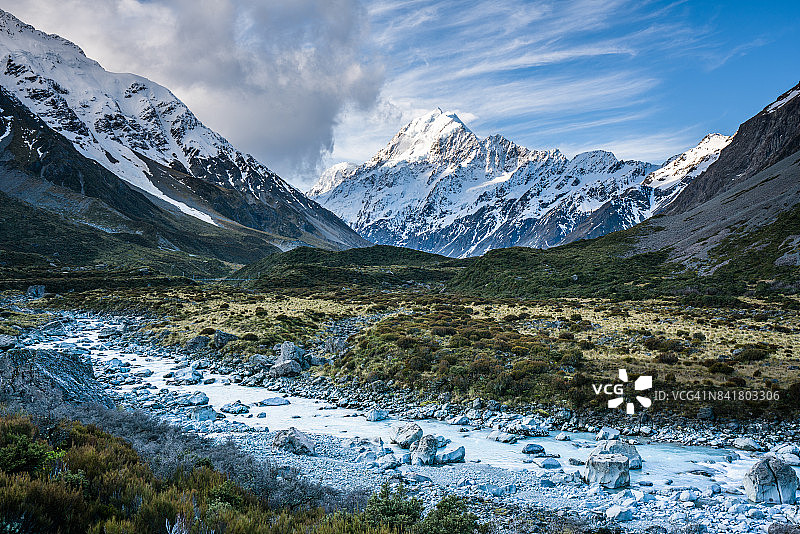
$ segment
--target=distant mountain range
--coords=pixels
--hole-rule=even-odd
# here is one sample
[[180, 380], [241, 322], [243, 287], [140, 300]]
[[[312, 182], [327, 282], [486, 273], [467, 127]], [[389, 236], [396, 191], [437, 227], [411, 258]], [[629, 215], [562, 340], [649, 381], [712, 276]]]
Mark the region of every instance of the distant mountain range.
[[412, 121], [370, 160], [360, 165], [340, 164], [327, 170], [308, 194], [349, 223], [363, 237], [376, 243], [403, 246], [456, 257], [480, 255], [491, 249], [515, 246], [546, 248], [582, 238], [594, 237], [632, 226], [665, 209], [692, 180], [712, 164], [732, 138], [718, 134], [708, 135], [695, 147], [668, 160], [662, 167], [639, 161], [621, 161], [608, 151], [591, 151], [569, 158], [557, 150], [530, 150], [498, 135], [481, 140], [454, 114], [437, 109]]
[[298, 191], [253, 157], [237, 150], [228, 141], [202, 124], [168, 89], [137, 75], [109, 73], [74, 44], [58, 36], [45, 34], [22, 22], [9, 13], [0, 11], [0, 99], [3, 107], [0, 170], [0, 192], [37, 209], [45, 209], [68, 220], [115, 235], [148, 235], [147, 245], [214, 257], [225, 261], [242, 262], [301, 245], [337, 249], [369, 245], [337, 217]]

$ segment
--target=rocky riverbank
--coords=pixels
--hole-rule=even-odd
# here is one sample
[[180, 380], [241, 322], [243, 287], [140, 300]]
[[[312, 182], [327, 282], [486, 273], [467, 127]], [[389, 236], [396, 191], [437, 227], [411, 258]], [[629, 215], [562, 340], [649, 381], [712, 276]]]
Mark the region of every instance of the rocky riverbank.
[[[491, 400], [459, 404], [416, 398], [411, 392], [393, 390], [390, 384], [339, 382], [303, 371], [297, 376], [271, 376], [269, 370], [301, 351], [287, 345], [255, 362], [217, 356], [214, 348], [188, 349], [161, 346], [136, 318], [63, 315], [58, 324], [26, 333], [14, 345], [59, 351], [91, 359], [99, 382], [105, 385], [110, 396], [123, 406], [145, 410], [189, 430], [233, 441], [255, 455], [298, 469], [309, 477], [335, 487], [373, 489], [385, 481], [406, 483], [427, 505], [450, 493], [464, 496], [482, 516], [511, 530], [520, 513], [504, 518], [502, 510], [527, 510], [531, 521], [537, 520], [539, 510], [556, 510], [590, 522], [618, 521], [633, 529], [698, 525], [710, 532], [758, 532], [771, 523], [797, 520], [796, 504], [765, 505], [749, 502], [743, 491], [744, 471], [768, 454], [789, 463], [796, 463], [798, 430], [796, 421], [779, 424], [701, 421], [666, 421], [667, 416], [642, 418], [611, 428], [609, 419], [599, 414], [579, 414], [569, 410], [540, 407], [518, 414]], [[312, 399], [318, 414], [298, 413], [297, 418], [321, 417], [336, 410], [340, 421], [347, 417], [380, 425], [380, 420], [415, 421], [472, 436], [486, 433], [486, 447], [509, 447], [518, 441], [547, 443], [543, 451], [531, 450], [530, 469], [508, 469], [477, 462], [482, 458], [467, 455], [466, 462], [435, 465], [411, 461], [412, 452], [404, 452], [379, 440], [354, 436], [342, 437], [322, 432], [307, 433], [314, 446], [314, 455], [295, 454], [275, 445], [275, 431], [285, 430], [271, 425], [270, 407], [291, 405], [293, 397]], [[593, 440], [577, 437], [579, 431], [600, 433], [598, 444], [618, 436], [640, 448], [646, 467], [657, 459], [645, 453], [652, 444], [670, 442], [731, 451], [717, 461], [698, 462], [696, 477], [704, 484], [680, 484], [667, 480], [635, 480], [626, 490], [585, 484], [578, 465], [582, 459], [551, 454], [546, 449], [559, 441], [571, 440], [576, 451], [593, 448]], [[253, 399], [234, 399], [223, 405], [209, 403], [214, 388], [253, 392]], [[449, 451], [438, 446], [448, 439], [434, 440], [434, 456]], [[320, 358], [312, 348], [300, 358]], [[381, 461], [390, 453], [397, 462]], [[551, 435], [550, 441], [532, 439]]]

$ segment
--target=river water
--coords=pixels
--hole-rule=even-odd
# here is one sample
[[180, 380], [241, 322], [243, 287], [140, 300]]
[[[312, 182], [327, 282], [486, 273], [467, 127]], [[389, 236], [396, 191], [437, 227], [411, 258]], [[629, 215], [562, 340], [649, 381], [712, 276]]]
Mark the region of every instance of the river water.
[[[185, 360], [162, 350], [136, 345], [117, 347], [100, 339], [100, 331], [111, 323], [92, 317], [80, 317], [67, 327], [67, 336], [39, 341], [31, 348], [80, 350], [88, 353], [95, 365], [115, 359], [131, 363], [131, 372], [148, 369], [154, 373], [143, 380], [158, 389], [167, 388], [173, 391], [185, 393], [201, 391], [209, 397], [209, 403], [217, 412], [224, 405], [238, 400], [250, 407], [250, 414], [235, 415], [225, 414], [228, 419], [244, 423], [253, 428], [279, 430], [293, 426], [304, 432], [351, 438], [358, 437], [371, 439], [382, 438], [388, 444], [391, 427], [399, 422], [393, 418], [378, 422], [368, 422], [362, 413], [355, 410], [335, 407], [323, 401], [297, 397], [287, 397], [290, 405], [259, 407], [254, 404], [264, 399], [277, 397], [278, 393], [262, 387], [247, 387], [235, 384], [224, 384], [225, 376], [203, 371], [204, 378], [216, 378], [215, 383], [183, 386], [167, 385], [164, 374], [186, 365]], [[654, 443], [641, 440], [637, 448], [643, 460], [643, 469], [630, 472], [633, 485], [643, 480], [651, 481], [655, 488], [674, 486], [691, 486], [704, 490], [715, 482], [724, 487], [739, 488], [745, 472], [757, 459], [742, 451], [667, 443]], [[489, 429], [460, 431], [461, 427], [434, 420], [418, 420], [425, 434], [440, 435], [452, 441], [445, 451], [460, 446], [465, 446], [467, 461], [476, 461], [506, 469], [545, 472], [520, 450], [528, 443], [539, 443], [548, 454], [557, 454], [566, 473], [580, 468], [568, 464], [569, 457], [585, 461], [596, 444], [592, 434], [570, 432], [570, 441], [558, 441], [554, 439], [556, 432], [547, 437], [525, 439], [515, 444], [506, 444], [488, 440]], [[732, 462], [726, 461], [725, 455], [737, 452], [742, 458]], [[119, 386], [120, 391], [130, 390], [137, 386]], [[267, 417], [257, 418], [259, 412], [264, 412]], [[690, 472], [698, 470], [705, 471], [705, 475]]]

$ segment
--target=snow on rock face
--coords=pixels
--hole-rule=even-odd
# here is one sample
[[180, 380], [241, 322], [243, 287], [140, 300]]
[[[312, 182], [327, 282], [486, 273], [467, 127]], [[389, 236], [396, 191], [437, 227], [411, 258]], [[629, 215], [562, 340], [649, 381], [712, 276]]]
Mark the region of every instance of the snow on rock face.
[[147, 192], [178, 207], [181, 211], [213, 224], [211, 216], [161, 192], [151, 180], [148, 167], [139, 154], [166, 166], [222, 186], [234, 188], [263, 202], [276, 196], [300, 208], [308, 207], [308, 200], [251, 156], [239, 152], [225, 139], [202, 124], [183, 103], [167, 89], [143, 77], [106, 71], [95, 61], [86, 57], [79, 47], [60, 37], [39, 31], [0, 10], [0, 84], [54, 129], [69, 139], [82, 154], [96, 161], [119, 177]]
[[[672, 199], [690, 181], [712, 163], [731, 138], [717, 134], [708, 136], [696, 147], [671, 159], [661, 168], [645, 162], [620, 161], [608, 151], [585, 152], [570, 159], [557, 150], [529, 150], [496, 134], [481, 141], [455, 114], [436, 109], [403, 127], [394, 138], [370, 160], [359, 166], [341, 164], [325, 172], [309, 194], [324, 206], [340, 216], [364, 237], [377, 243], [404, 246], [459, 257], [481, 254], [490, 249], [518, 245], [546, 248], [560, 244], [585, 221], [607, 203], [617, 201], [623, 211], [607, 231], [629, 227], [652, 215], [654, 211]], [[637, 190], [642, 200], [631, 201], [625, 195]]]
[[774, 102], [765, 108], [766, 113], [772, 113], [779, 109], [795, 98], [800, 94], [800, 84], [799, 84], [793, 88], [782, 95]]

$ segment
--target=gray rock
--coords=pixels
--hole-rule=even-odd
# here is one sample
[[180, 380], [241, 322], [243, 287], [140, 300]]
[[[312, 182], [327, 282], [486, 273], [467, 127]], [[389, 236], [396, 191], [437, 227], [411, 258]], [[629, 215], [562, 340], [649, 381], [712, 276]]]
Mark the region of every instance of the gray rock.
[[558, 441], [570, 441], [571, 437], [567, 434], [565, 432], [561, 432], [557, 435], [556, 435], [554, 439]]
[[221, 349], [230, 342], [240, 339], [236, 335], [217, 330], [214, 336], [213, 343], [214, 348]]
[[545, 451], [544, 447], [538, 444], [534, 443], [530, 443], [525, 445], [522, 451], [523, 454], [544, 455]]
[[743, 483], [748, 499], [754, 502], [760, 502], [780, 504], [794, 504], [796, 499], [796, 492], [799, 484], [797, 475], [792, 467], [777, 459], [770, 458], [759, 461], [750, 468], [745, 475]]
[[248, 406], [242, 403], [238, 400], [233, 403], [226, 404], [219, 409], [223, 412], [236, 415], [241, 414], [249, 413], [250, 410]]
[[145, 368], [146, 369], [141, 369], [134, 372], [133, 375], [137, 377], [145, 378], [149, 377], [153, 375], [153, 371]]
[[767, 529], [768, 534], [800, 534], [800, 526], [789, 523], [776, 523], [769, 524], [768, 531]]
[[366, 417], [367, 421], [375, 422], [385, 420], [388, 416], [388, 412], [384, 410], [374, 409], [367, 412]]
[[407, 424], [396, 425], [392, 430], [392, 434], [390, 437], [390, 441], [397, 444], [402, 448], [408, 448], [422, 437], [423, 432], [420, 426], [415, 423], [405, 423]]
[[275, 377], [295, 376], [300, 374], [302, 372], [302, 368], [299, 363], [293, 360], [289, 360], [277, 364], [272, 367], [269, 372], [270, 376]]
[[293, 427], [288, 428], [290, 429], [279, 431], [276, 435], [273, 442], [273, 447], [299, 455], [316, 455], [314, 442], [305, 434]]
[[199, 335], [192, 338], [186, 342], [185, 346], [186, 350], [191, 351], [198, 351], [204, 349], [208, 346], [211, 340], [208, 336]]
[[470, 423], [469, 419], [465, 416], [461, 415], [463, 416], [455, 416], [452, 418], [448, 420], [448, 424], [453, 425], [462, 426], [467, 425]]
[[45, 293], [45, 285], [32, 285], [27, 288], [26, 295], [31, 298], [37, 299], [43, 297]]
[[430, 435], [424, 435], [411, 448], [411, 461], [412, 465], [432, 465], [435, 461], [437, 447], [436, 438]]
[[193, 420], [200, 421], [212, 421], [216, 420], [218, 413], [210, 406], [206, 405], [195, 407], [192, 411], [191, 416]]
[[196, 391], [190, 395], [187, 399], [187, 403], [191, 406], [198, 406], [208, 404], [210, 398], [206, 394], [200, 391]]
[[589, 457], [587, 461], [584, 473], [584, 478], [588, 484], [599, 484], [604, 487], [609, 488], [618, 488], [628, 486], [630, 482], [629, 467], [629, 461], [626, 456], [619, 454], [597, 454]]
[[14, 348], [16, 345], [16, 338], [8, 335], [0, 335], [0, 350], [5, 351]]
[[607, 509], [605, 513], [606, 517], [611, 520], [621, 522], [631, 521], [633, 518], [633, 513], [631, 509], [627, 507], [623, 507], [618, 505], [613, 505]]
[[546, 458], [539, 463], [541, 468], [548, 469], [557, 469], [561, 467], [560, 462], [554, 458]]
[[203, 377], [202, 373], [194, 369], [187, 367], [174, 371], [172, 378], [176, 384], [189, 385], [194, 385], [199, 383]]
[[275, 365], [282, 364], [291, 361], [297, 362], [303, 371], [310, 367], [310, 361], [306, 356], [306, 352], [301, 348], [289, 341], [283, 342], [280, 347], [280, 353]]
[[747, 437], [740, 437], [733, 440], [733, 447], [741, 450], [750, 451], [759, 451], [763, 449], [754, 439]]
[[597, 434], [595, 439], [598, 441], [604, 440], [608, 440], [617, 439], [620, 435], [620, 431], [614, 428], [610, 427], [602, 427], [600, 431]]
[[446, 452], [441, 453], [436, 455], [436, 464], [446, 464], [459, 463], [464, 462], [465, 456], [465, 448], [462, 446], [460, 446], [454, 450]]
[[622, 454], [629, 458], [629, 469], [642, 469], [642, 459], [634, 445], [618, 440], [609, 440], [604, 443], [596, 447], [590, 454]]
[[487, 435], [487, 439], [504, 443], [510, 443], [512, 444], [517, 442], [517, 436], [513, 434], [500, 431], [501, 430], [494, 430]]
[[281, 397], [274, 397], [272, 398], [267, 398], [257, 403], [259, 407], [260, 406], [282, 406], [291, 404], [289, 400]]

